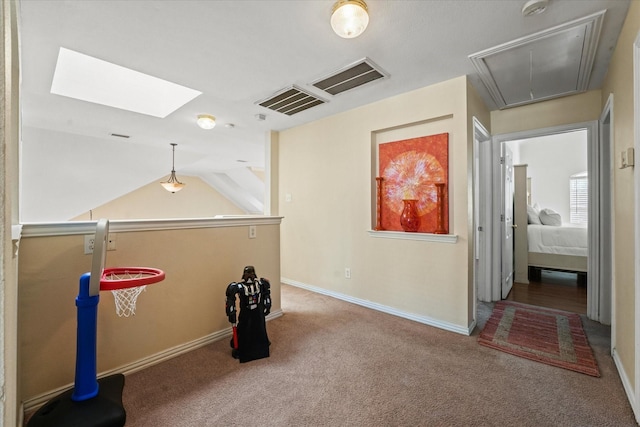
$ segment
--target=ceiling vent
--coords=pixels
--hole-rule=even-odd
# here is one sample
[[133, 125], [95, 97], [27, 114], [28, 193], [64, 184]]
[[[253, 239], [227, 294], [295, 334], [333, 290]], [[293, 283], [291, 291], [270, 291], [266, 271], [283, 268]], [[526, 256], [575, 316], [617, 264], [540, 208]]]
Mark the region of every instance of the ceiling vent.
[[499, 109], [517, 106], [583, 92], [588, 89], [605, 10], [508, 43], [473, 54], [469, 58]]
[[388, 77], [388, 75], [382, 71], [371, 61], [367, 58], [365, 58], [313, 83], [314, 86], [332, 95], [336, 95], [346, 91], [363, 85], [370, 82], [383, 78]]
[[308, 109], [325, 103], [325, 101], [295, 86], [291, 86], [280, 91], [274, 95], [264, 100], [256, 102], [261, 106], [290, 116]]

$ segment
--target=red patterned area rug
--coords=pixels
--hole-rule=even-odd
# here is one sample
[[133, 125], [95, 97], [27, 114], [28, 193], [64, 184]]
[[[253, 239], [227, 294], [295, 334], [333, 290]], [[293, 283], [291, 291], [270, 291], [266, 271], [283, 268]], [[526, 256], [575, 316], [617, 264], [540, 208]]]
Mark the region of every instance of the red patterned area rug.
[[600, 373], [591, 348], [583, 329], [580, 316], [574, 313], [544, 308], [508, 301], [498, 301], [477, 341], [482, 345], [518, 356], [551, 365], [598, 377]]

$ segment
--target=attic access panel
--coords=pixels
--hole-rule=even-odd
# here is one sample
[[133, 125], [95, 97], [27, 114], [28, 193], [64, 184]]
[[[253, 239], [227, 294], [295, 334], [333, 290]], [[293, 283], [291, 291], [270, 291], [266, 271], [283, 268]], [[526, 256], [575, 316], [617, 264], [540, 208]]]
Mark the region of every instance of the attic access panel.
[[499, 108], [507, 108], [586, 91], [588, 87], [605, 10], [595, 14], [474, 54], [469, 56], [481, 79]]
[[585, 34], [583, 28], [578, 28], [538, 40], [534, 43], [518, 46], [498, 54], [486, 57], [485, 62], [498, 87], [506, 105], [515, 105], [524, 103], [534, 99], [544, 99], [559, 95], [573, 93], [579, 91], [580, 65]]
[[284, 114], [291, 115], [304, 111], [308, 109], [325, 103], [325, 101], [295, 86], [291, 86], [291, 87], [283, 89], [267, 99], [256, 102], [261, 106]]
[[367, 57], [336, 72], [313, 83], [315, 87], [333, 95], [336, 95], [346, 91], [388, 76], [371, 61]]

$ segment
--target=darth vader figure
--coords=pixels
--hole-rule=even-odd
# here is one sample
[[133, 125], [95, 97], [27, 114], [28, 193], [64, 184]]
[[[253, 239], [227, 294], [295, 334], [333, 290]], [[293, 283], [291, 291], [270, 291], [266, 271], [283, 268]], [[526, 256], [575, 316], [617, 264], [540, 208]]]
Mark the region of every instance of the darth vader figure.
[[[233, 326], [233, 337], [231, 341], [232, 355], [242, 363], [258, 359], [269, 357], [269, 347], [270, 343], [267, 334], [265, 316], [269, 314], [271, 306], [270, 289], [270, 282], [264, 278], [258, 279], [253, 266], [245, 266], [243, 273], [242, 280], [238, 282], [233, 282], [228, 285], [226, 292], [226, 313], [230, 322]], [[239, 300], [239, 314], [236, 305]]]

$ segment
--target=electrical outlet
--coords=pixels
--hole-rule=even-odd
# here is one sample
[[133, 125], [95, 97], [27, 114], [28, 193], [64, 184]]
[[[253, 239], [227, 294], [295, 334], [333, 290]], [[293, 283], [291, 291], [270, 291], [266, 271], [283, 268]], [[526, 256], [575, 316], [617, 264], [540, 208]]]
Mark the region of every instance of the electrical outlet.
[[347, 279], [351, 279], [351, 269], [347, 267], [346, 269], [345, 267], [345, 278]]
[[[95, 235], [84, 235], [84, 254], [92, 254], [94, 250], [95, 246]], [[110, 251], [116, 250], [116, 234], [113, 233], [109, 233], [107, 239], [107, 250]]]
[[84, 254], [92, 254], [94, 249], [95, 241], [95, 235], [84, 235]]
[[255, 225], [251, 225], [250, 227], [249, 225], [249, 238], [251, 239], [255, 239], [256, 237], [256, 227]]

